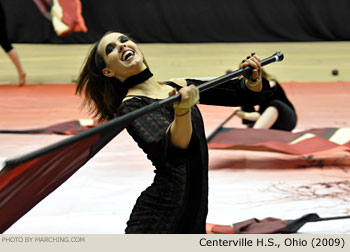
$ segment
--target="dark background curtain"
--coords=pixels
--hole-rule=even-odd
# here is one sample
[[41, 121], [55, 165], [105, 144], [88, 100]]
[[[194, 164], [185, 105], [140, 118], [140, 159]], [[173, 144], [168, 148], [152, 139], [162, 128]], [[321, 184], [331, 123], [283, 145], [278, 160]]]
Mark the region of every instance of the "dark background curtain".
[[101, 35], [110, 30], [123, 32], [130, 35], [139, 42], [148, 43], [179, 43], [202, 42], [269, 42], [292, 41], [343, 41], [350, 40], [350, 0], [344, 0], [122, 0], [82, 0], [83, 14], [88, 29], [88, 33], [76, 33], [61, 37], [56, 35], [49, 20], [45, 19], [32, 0], [1, 0], [6, 13], [7, 27], [10, 40], [14, 43], [91, 43], [96, 41]]

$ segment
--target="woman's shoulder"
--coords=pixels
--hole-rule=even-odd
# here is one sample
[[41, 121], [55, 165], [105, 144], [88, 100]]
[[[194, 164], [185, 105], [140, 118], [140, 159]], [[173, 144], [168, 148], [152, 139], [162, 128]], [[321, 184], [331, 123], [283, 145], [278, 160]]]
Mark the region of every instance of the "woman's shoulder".
[[187, 82], [186, 79], [171, 79], [173, 80], [166, 81], [162, 81], [159, 83], [171, 86], [176, 88], [180, 88], [185, 87], [187, 86]]
[[144, 106], [147, 104], [147, 97], [137, 96], [128, 96], [124, 98], [122, 102], [119, 106], [118, 111], [118, 115], [122, 115], [127, 113]]
[[186, 79], [176, 79], [172, 81], [174, 82], [172, 83], [174, 83], [182, 87], [186, 87], [187, 86], [187, 82]]
[[140, 101], [141, 99], [142, 101], [142, 97], [140, 96], [133, 95], [129, 95], [127, 96], [123, 99], [121, 104], [123, 104], [128, 101], [132, 103], [136, 102], [136, 103]]

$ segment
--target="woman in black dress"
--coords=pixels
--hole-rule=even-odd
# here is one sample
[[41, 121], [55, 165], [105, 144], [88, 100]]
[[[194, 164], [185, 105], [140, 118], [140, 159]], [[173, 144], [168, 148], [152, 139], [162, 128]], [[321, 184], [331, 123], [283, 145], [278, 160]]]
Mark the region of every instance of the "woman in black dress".
[[9, 41], [8, 39], [6, 27], [6, 23], [5, 14], [2, 6], [0, 1], [0, 44], [1, 46], [7, 54], [15, 66], [18, 72], [20, 86], [24, 85], [26, 81], [26, 74], [23, 69], [17, 52], [16, 50]]
[[[125, 35], [120, 33], [108, 33], [92, 48], [78, 80], [76, 92], [85, 96], [85, 101], [89, 106], [93, 114], [101, 120], [108, 120], [148, 105], [159, 99], [164, 99], [179, 92], [182, 98], [180, 103], [163, 107], [136, 119], [126, 128], [129, 133], [142, 149], [155, 167], [155, 175], [153, 183], [142, 193], [137, 200], [127, 224], [126, 233], [205, 233], [205, 227], [208, 208], [208, 154], [206, 138], [201, 114], [196, 104], [199, 99], [199, 93], [196, 87], [204, 81], [190, 79], [173, 82], [158, 82], [150, 71], [142, 53], [134, 42]], [[241, 64], [241, 67], [252, 66], [254, 69], [249, 79], [233, 80], [201, 93], [199, 102], [206, 104], [230, 106], [249, 105], [255, 105], [265, 96], [270, 95], [270, 89], [267, 81], [260, 76], [260, 59], [255, 55]]]

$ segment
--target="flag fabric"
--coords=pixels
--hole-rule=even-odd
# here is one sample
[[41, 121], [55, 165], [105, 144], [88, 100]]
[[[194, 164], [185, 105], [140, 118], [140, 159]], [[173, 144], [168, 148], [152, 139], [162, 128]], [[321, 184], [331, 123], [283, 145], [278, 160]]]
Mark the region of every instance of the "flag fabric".
[[97, 122], [96, 120], [88, 119], [83, 119], [79, 120], [74, 120], [60, 123], [56, 124], [43, 128], [36, 129], [18, 130], [0, 130], [0, 134], [48, 134], [69, 135], [75, 135], [80, 133], [93, 127], [97, 126]]
[[87, 32], [87, 27], [86, 27], [84, 19], [82, 15], [82, 5], [80, 0], [33, 0], [43, 15], [52, 22], [55, 31], [57, 35], [62, 36], [69, 34], [73, 32]]
[[2, 233], [39, 202], [63, 183], [70, 177], [122, 130], [126, 125], [113, 128], [104, 128], [89, 135], [80, 134], [75, 136], [75, 142], [68, 138], [58, 143], [39, 150], [39, 155], [35, 152], [17, 159], [8, 161], [5, 166], [0, 172], [0, 210], [1, 214], [0, 221], [0, 233]]
[[38, 150], [5, 162], [5, 166], [0, 171], [0, 233], [4, 232], [14, 223], [38, 203], [63, 183], [70, 177], [124, 129], [135, 119], [143, 115], [155, 110], [180, 98], [180, 94], [163, 100], [158, 101], [90, 129]]
[[213, 149], [250, 150], [257, 151], [266, 151], [283, 153], [293, 155], [297, 155], [326, 154], [342, 151], [350, 151], [350, 128], [326, 128], [312, 129], [294, 133], [286, 131], [270, 129], [238, 128], [225, 128], [223, 127], [215, 131], [215, 135], [212, 135], [208, 141], [208, 148]]
[[350, 218], [350, 215], [322, 218], [316, 213], [311, 213], [303, 216], [297, 219], [289, 220], [285, 220], [277, 218], [268, 217], [261, 220], [254, 218], [250, 219], [240, 222], [229, 225], [220, 225], [208, 223], [206, 225], [206, 230], [207, 234], [265, 234], [288, 233], [297, 233], [300, 228], [307, 223], [310, 222], [327, 221], [341, 219], [346, 219]]
[[29, 161], [17, 165], [15, 169], [8, 171], [6, 167], [0, 171], [0, 175], [3, 174], [0, 178], [0, 210], [1, 214], [0, 221], [0, 233], [2, 233], [39, 202], [54, 190], [72, 175], [89, 159], [92, 154], [91, 151], [97, 143], [101, 143], [104, 139], [99, 135], [95, 135], [59, 150], [50, 152], [44, 155]]
[[143, 109], [115, 119], [85, 131], [54, 144], [22, 156], [18, 158], [6, 161], [4, 166], [0, 171], [0, 233], [4, 232], [14, 223], [38, 203], [63, 183], [85, 164], [89, 160], [126, 127], [134, 118], [149, 110]]

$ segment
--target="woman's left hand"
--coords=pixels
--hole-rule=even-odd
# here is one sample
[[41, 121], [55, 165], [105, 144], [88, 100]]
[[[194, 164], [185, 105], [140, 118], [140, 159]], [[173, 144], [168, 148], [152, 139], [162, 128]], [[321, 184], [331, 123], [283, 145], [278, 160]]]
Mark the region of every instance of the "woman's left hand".
[[245, 117], [245, 111], [240, 110], [236, 110], [235, 113], [239, 118], [244, 119]]
[[245, 60], [243, 60], [239, 67], [242, 68], [248, 67], [249, 66], [253, 69], [250, 76], [244, 76], [246, 77], [252, 82], [254, 82], [258, 80], [260, 76], [261, 63], [261, 59], [254, 53], [252, 53], [250, 57], [249, 55]]

